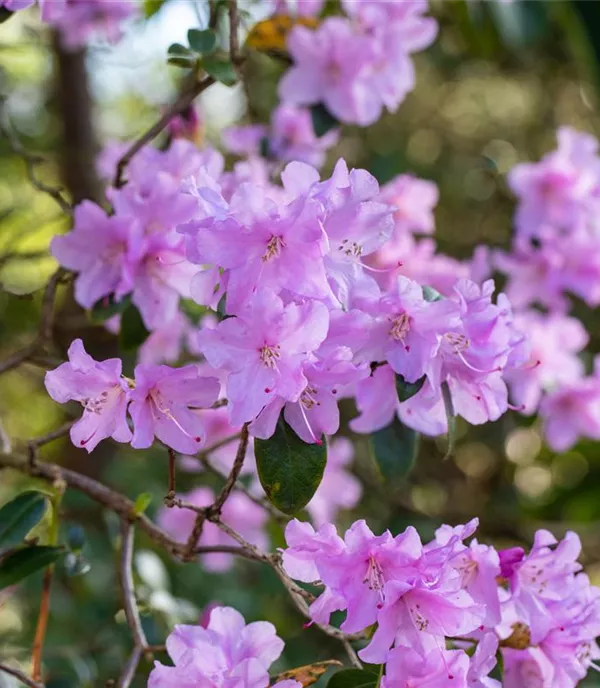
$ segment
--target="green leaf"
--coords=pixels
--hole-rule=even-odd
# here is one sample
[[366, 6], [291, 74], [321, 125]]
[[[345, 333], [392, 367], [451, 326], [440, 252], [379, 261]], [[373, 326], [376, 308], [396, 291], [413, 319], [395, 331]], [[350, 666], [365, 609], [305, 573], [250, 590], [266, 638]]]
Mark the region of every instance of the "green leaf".
[[133, 351], [143, 344], [149, 335], [149, 333], [144, 324], [139, 310], [131, 303], [123, 313], [121, 323], [121, 329], [119, 335], [121, 349], [125, 351]]
[[456, 416], [450, 390], [447, 382], [445, 380], [441, 385], [442, 396], [446, 413], [448, 429], [448, 443], [446, 452], [443, 458], [444, 461], [449, 458], [453, 452], [456, 435]]
[[27, 535], [42, 518], [46, 510], [48, 502], [46, 496], [36, 491], [27, 491], [20, 494], [14, 499], [3, 506], [0, 510], [0, 549], [8, 549], [21, 543]]
[[152, 495], [146, 492], [138, 495], [134, 503], [133, 508], [133, 512], [138, 516], [144, 513], [150, 504], [152, 500]]
[[186, 56], [192, 59], [191, 52], [189, 48], [183, 45], [178, 43], [174, 43], [169, 46], [168, 51], [168, 56], [177, 56], [181, 57]]
[[115, 315], [120, 314], [126, 309], [131, 302], [131, 298], [130, 295], [126, 295], [119, 301], [115, 301], [114, 295], [109, 295], [111, 296], [104, 297], [94, 304], [90, 312], [90, 318], [93, 323], [102, 323]]
[[201, 55], [207, 55], [212, 53], [216, 50], [217, 44], [217, 37], [214, 31], [209, 29], [204, 30], [190, 29], [187, 34], [190, 47], [197, 53]]
[[33, 546], [20, 549], [8, 555], [0, 561], [0, 590], [13, 585], [28, 576], [54, 563], [64, 554], [64, 550], [60, 547], [38, 546]]
[[373, 457], [381, 475], [386, 480], [393, 480], [406, 477], [414, 465], [419, 447], [419, 434], [414, 430], [404, 425], [396, 416], [390, 425], [371, 434], [370, 441]]
[[424, 299], [429, 302], [433, 302], [438, 301], [443, 299], [443, 297], [438, 291], [431, 287], [426, 285], [422, 285], [422, 290]]
[[314, 132], [317, 137], [319, 138], [323, 136], [335, 127], [339, 126], [339, 122], [326, 108], [323, 104], [320, 103], [311, 107], [311, 114]]
[[237, 74], [231, 61], [225, 58], [214, 56], [208, 56], [202, 60], [202, 66], [207, 73], [217, 81], [229, 86], [233, 86], [237, 81]]
[[256, 438], [254, 444], [258, 474], [262, 486], [270, 502], [284, 513], [292, 515], [304, 507], [312, 499], [322, 479], [327, 459], [327, 448], [325, 442], [321, 444], [309, 444], [301, 440], [281, 416], [272, 437], [266, 440]]
[[395, 378], [396, 380], [396, 387], [398, 398], [401, 403], [408, 400], [419, 392], [423, 386], [426, 380], [426, 375], [424, 375], [416, 381], [411, 383], [406, 381], [402, 375], [396, 374]]
[[146, 19], [150, 18], [156, 14], [162, 7], [165, 4], [166, 0], [144, 0], [143, 9], [144, 15]]
[[353, 669], [346, 669], [335, 673], [330, 679], [326, 688], [377, 688], [379, 681], [379, 666], [376, 666], [377, 671]]

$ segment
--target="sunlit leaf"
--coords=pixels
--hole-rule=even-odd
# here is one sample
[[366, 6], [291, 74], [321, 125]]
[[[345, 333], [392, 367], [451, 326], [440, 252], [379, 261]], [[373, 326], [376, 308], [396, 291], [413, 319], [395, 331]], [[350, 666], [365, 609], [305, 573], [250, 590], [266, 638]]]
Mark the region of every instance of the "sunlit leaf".
[[304, 26], [311, 29], [316, 28], [319, 24], [319, 20], [313, 17], [302, 16], [292, 17], [289, 15], [275, 15], [270, 18], [256, 24], [249, 33], [245, 45], [248, 47], [261, 52], [270, 52], [285, 53], [286, 49], [287, 37], [294, 26]]
[[342, 666], [341, 662], [337, 660], [327, 660], [295, 668], [284, 672], [280, 674], [275, 678], [274, 683], [286, 680], [292, 680], [301, 683], [304, 688], [317, 682], [322, 675], [330, 668], [334, 666]]
[[214, 31], [208, 29], [204, 30], [194, 29], [190, 29], [187, 35], [190, 48], [200, 55], [208, 55], [215, 51], [217, 44], [217, 37]]

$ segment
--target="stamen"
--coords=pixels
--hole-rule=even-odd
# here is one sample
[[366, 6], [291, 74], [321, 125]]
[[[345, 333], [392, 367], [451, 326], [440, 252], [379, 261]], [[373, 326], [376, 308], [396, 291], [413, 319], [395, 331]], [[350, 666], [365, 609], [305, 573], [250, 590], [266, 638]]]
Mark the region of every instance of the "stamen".
[[515, 411], [520, 412], [525, 410], [526, 406], [525, 404], [522, 404], [518, 406], [513, 405], [509, 403], [507, 403], [507, 408], [513, 411]]
[[398, 262], [397, 265], [388, 267], [389, 268], [384, 268], [380, 269], [372, 267], [362, 262], [358, 261], [358, 264], [363, 268], [368, 271], [381, 274], [393, 272], [404, 266], [402, 262]]
[[377, 592], [383, 602], [384, 599], [383, 590], [385, 582], [383, 571], [379, 563], [373, 554], [370, 554], [368, 560], [368, 567], [362, 583], [366, 583], [370, 590]]
[[351, 241], [347, 239], [343, 239], [341, 243], [338, 247], [338, 250], [346, 255], [346, 256], [359, 258], [362, 254], [362, 247], [357, 242]]
[[272, 346], [264, 345], [259, 351], [261, 360], [268, 368], [277, 369], [276, 361], [280, 358], [281, 354], [279, 345]]
[[279, 257], [279, 256], [283, 247], [285, 247], [285, 243], [281, 237], [272, 235], [266, 246], [266, 250], [261, 259], [263, 263], [275, 258]]
[[163, 399], [157, 390], [153, 390], [149, 395], [152, 402], [152, 406], [157, 408], [158, 411], [164, 415], [175, 424], [178, 429], [188, 437], [192, 439], [196, 442], [201, 442], [201, 437], [197, 436], [193, 436], [185, 430], [174, 416], [169, 408], [163, 408], [159, 401]]
[[455, 351], [456, 354], [466, 367], [475, 372], [489, 374], [496, 372], [500, 372], [503, 368], [498, 367], [491, 369], [486, 370], [478, 368], [469, 363], [464, 356], [461, 351]]
[[407, 336], [410, 330], [411, 318], [405, 311], [392, 320], [392, 325], [389, 331], [389, 336], [395, 340], [404, 342], [405, 337]]
[[302, 416], [308, 429], [309, 433], [315, 444], [322, 445], [322, 440], [318, 439], [315, 434], [309, 422], [307, 417], [302, 403], [299, 403], [298, 405]]

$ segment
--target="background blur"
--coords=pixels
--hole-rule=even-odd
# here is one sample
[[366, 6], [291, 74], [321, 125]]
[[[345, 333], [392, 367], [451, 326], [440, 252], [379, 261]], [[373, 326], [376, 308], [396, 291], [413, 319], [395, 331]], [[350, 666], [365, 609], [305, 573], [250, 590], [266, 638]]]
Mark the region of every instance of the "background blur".
[[[514, 204], [504, 176], [517, 161], [535, 160], [555, 146], [555, 128], [566, 124], [599, 135], [598, 98], [600, 83], [600, 1], [469, 2], [432, 0], [432, 13], [440, 21], [440, 35], [429, 51], [417, 55], [417, 86], [395, 115], [388, 115], [370, 129], [346, 128], [330, 162], [343, 154], [351, 166], [367, 168], [383, 182], [404, 171], [435, 181], [442, 192], [436, 215], [439, 250], [466, 259], [477, 244], [508, 246]], [[35, 7], [0, 25], [0, 106], [25, 148], [48, 161], [39, 168], [42, 179], [65, 184], [75, 199], [100, 194], [93, 173], [98, 144], [139, 136], [177, 92], [180, 70], [166, 66], [167, 45], [184, 40], [188, 28], [199, 26], [205, 10], [203, 1], [167, 0], [151, 18], [131, 22], [119, 46], [93, 45], [85, 58], [89, 83], [86, 87], [80, 56], [63, 55], [50, 34], [38, 24]], [[558, 537], [571, 527], [582, 535], [587, 573], [600, 584], [600, 445], [584, 442], [567, 454], [555, 455], [543, 446], [535, 420], [508, 413], [499, 422], [478, 428], [461, 425], [455, 457], [442, 464], [443, 445], [423, 441], [417, 465], [404, 483], [382, 485], [373, 468], [366, 439], [357, 436], [354, 470], [364, 484], [364, 496], [356, 512], [342, 515], [340, 526], [364, 516], [375, 532], [388, 526], [395, 533], [412, 523], [428, 538], [440, 522], [458, 523], [477, 515], [482, 519], [479, 538], [501, 546], [529, 542], [534, 529], [548, 526]], [[59, 569], [55, 575], [45, 657], [51, 672], [48, 688], [102, 685], [115, 675], [131, 648], [115, 582], [115, 537], [119, 526], [83, 496], [69, 491], [64, 501], [63, 529], [79, 524], [85, 529], [88, 573], [74, 577]], [[162, 643], [174, 621], [195, 621], [210, 601], [234, 605], [250, 620], [264, 618], [274, 622], [287, 645], [281, 669], [339, 655], [339, 645], [315, 629], [302, 630], [302, 620], [268, 568], [242, 560], [226, 575], [210, 575], [198, 565], [174, 565], [138, 534], [138, 592], [144, 601], [144, 621], [150, 642]], [[55, 266], [46, 249], [52, 235], [68, 227], [53, 200], [33, 188], [7, 137], [0, 138], [0, 359], [30, 341], [39, 322], [40, 290]], [[151, 493], [150, 516], [161, 505], [167, 482], [166, 452], [158, 449], [138, 453], [105, 441], [91, 456], [62, 440], [45, 447], [42, 456], [106, 481], [134, 499], [141, 492]], [[276, 99], [276, 80], [284, 67], [266, 55], [254, 54], [248, 61], [246, 89], [214, 86], [198, 102], [206, 140], [217, 146], [220, 129], [250, 112], [254, 121], [266, 121]], [[3, 430], [17, 443], [53, 429], [69, 418], [42, 390], [43, 367], [29, 364], [0, 377], [0, 418]], [[36, 574], [0, 604], [0, 656], [29, 659], [42, 576]], [[101, 327], [91, 325], [66, 288], [60, 291], [54, 336], [57, 358], [77, 336], [97, 359], [118, 355], [118, 340]], [[600, 319], [582, 304], [575, 310], [593, 336], [590, 351], [599, 351]], [[28, 484], [21, 476], [0, 472], [0, 504]], [[212, 482], [201, 474], [178, 474], [178, 490]], [[280, 526], [271, 526], [272, 547], [283, 545]], [[76, 128], [71, 118], [91, 113], [91, 118]], [[143, 686], [149, 667], [142, 665], [138, 685]], [[82, 103], [88, 86], [93, 103]], [[347, 419], [354, 413], [351, 407], [343, 408]], [[593, 676], [585, 685], [600, 686]]]

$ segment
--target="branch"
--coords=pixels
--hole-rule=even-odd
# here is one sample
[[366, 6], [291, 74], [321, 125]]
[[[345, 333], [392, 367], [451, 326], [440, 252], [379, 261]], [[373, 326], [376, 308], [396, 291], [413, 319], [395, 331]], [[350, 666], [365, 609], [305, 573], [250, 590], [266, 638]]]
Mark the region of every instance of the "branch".
[[19, 670], [6, 665], [0, 662], [0, 671], [10, 675], [16, 678], [20, 681], [25, 685], [31, 688], [44, 688], [44, 684], [36, 682], [30, 678], [25, 674]]
[[52, 581], [54, 570], [54, 566], [50, 565], [44, 573], [39, 615], [35, 633], [33, 646], [32, 675], [35, 682], [41, 680], [42, 662], [42, 654], [48, 621], [50, 608], [50, 594]]
[[154, 125], [153, 125], [138, 139], [132, 145], [119, 160], [117, 164], [114, 185], [117, 188], [121, 188], [125, 183], [123, 176], [126, 167], [129, 163], [145, 145], [152, 141], [163, 129], [165, 129], [173, 117], [183, 111], [193, 103], [194, 99], [215, 82], [214, 78], [209, 76], [200, 81], [194, 81], [189, 88], [185, 90]]
[[41, 314], [40, 324], [37, 336], [33, 342], [0, 363], [0, 374], [8, 371], [18, 366], [41, 351], [45, 345], [52, 337], [52, 331], [54, 320], [54, 302], [58, 285], [68, 273], [62, 268], [58, 268], [53, 274], [46, 286], [42, 297]]
[[229, 22], [230, 26], [229, 33], [229, 50], [232, 63], [237, 67], [240, 61], [239, 48], [239, 17], [238, 13], [237, 0], [229, 0], [228, 10]]
[[123, 518], [121, 524], [121, 533], [122, 537], [119, 573], [119, 580], [122, 593], [126, 619], [134, 641], [134, 647], [117, 683], [117, 688], [128, 688], [134, 677], [143, 653], [149, 651], [148, 643], [142, 626], [136, 599], [132, 571], [133, 559], [134, 529], [133, 525]]

